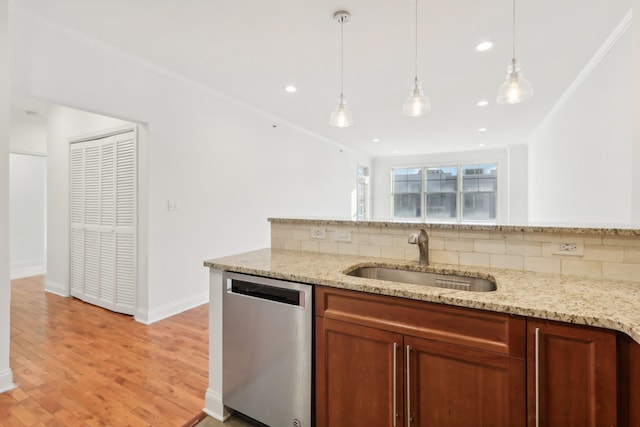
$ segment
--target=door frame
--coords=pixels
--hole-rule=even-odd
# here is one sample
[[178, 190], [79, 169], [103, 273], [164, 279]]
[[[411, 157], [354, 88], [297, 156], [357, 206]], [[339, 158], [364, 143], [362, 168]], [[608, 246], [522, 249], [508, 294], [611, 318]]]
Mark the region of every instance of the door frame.
[[[141, 275], [140, 268], [141, 243], [140, 236], [140, 203], [141, 199], [140, 194], [140, 154], [142, 150], [140, 148], [140, 130], [142, 127], [135, 123], [128, 124], [82, 134], [68, 138], [68, 155], [71, 156], [71, 146], [74, 144], [105, 138], [130, 132], [133, 132], [136, 148], [136, 191], [135, 202], [136, 206], [135, 223], [135, 250], [134, 277], [136, 282], [134, 312], [134, 318], [142, 323], [146, 323], [146, 309], [141, 309], [141, 295], [145, 295], [147, 290], [146, 271]], [[71, 227], [71, 163], [69, 159], [68, 168], [68, 210], [69, 214], [68, 223], [68, 265], [69, 279], [66, 288], [66, 296], [71, 296], [71, 242], [72, 244]], [[146, 257], [146, 245], [144, 245], [144, 254]], [[139, 280], [142, 278], [146, 279], [143, 281]], [[143, 313], [142, 317], [139, 313]]]

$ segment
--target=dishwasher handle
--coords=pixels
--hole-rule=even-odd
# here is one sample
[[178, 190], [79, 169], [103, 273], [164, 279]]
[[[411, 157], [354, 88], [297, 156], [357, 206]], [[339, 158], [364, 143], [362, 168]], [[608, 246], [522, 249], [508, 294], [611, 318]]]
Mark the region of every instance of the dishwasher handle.
[[280, 287], [234, 279], [231, 280], [231, 285], [228, 291], [232, 293], [285, 304], [304, 307], [305, 303], [304, 292], [303, 290], [289, 289]]

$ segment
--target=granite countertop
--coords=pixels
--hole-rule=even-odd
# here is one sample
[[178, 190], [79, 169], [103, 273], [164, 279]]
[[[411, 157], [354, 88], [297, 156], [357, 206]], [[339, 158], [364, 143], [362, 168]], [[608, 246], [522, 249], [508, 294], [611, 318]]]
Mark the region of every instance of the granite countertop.
[[[263, 249], [231, 256], [205, 261], [204, 266], [218, 269], [306, 283], [452, 305], [606, 328], [623, 332], [640, 344], [640, 283], [564, 276], [508, 270], [454, 266], [439, 264], [422, 267], [415, 262], [399, 262], [395, 260], [270, 249]], [[498, 290], [490, 292], [472, 292], [346, 276], [344, 272], [365, 265], [386, 266], [405, 265], [414, 270], [422, 270], [442, 273], [451, 272], [459, 274], [494, 279]]]
[[381, 227], [388, 228], [404, 228], [408, 227], [423, 228], [430, 230], [451, 230], [484, 231], [517, 232], [529, 232], [558, 233], [594, 235], [640, 236], [640, 229], [635, 225], [605, 224], [593, 225], [586, 224], [581, 226], [576, 225], [539, 224], [517, 225], [483, 224], [465, 223], [424, 223], [417, 221], [387, 220], [378, 220], [360, 221], [331, 218], [268, 218], [269, 223], [284, 224], [301, 224], [324, 225], [351, 226]]

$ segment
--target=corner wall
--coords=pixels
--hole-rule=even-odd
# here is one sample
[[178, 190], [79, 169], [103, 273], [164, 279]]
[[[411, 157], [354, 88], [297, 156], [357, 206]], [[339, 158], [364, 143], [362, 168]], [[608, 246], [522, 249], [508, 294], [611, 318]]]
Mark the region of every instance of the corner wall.
[[10, 251], [11, 279], [46, 274], [46, 239], [45, 235], [46, 225], [46, 157], [39, 155], [16, 154], [10, 153]]
[[11, 286], [9, 276], [10, 265], [9, 256], [9, 132], [9, 101], [10, 97], [9, 84], [8, 18], [8, 1], [0, 0], [0, 393], [14, 388], [12, 372], [9, 365], [10, 347], [10, 306]]
[[632, 165], [632, 75], [637, 80], [638, 72], [632, 74], [631, 51], [631, 30], [627, 30], [565, 102], [551, 112], [529, 142], [529, 220], [535, 223], [574, 224], [639, 224], [632, 219], [632, 198], [640, 199], [638, 192], [631, 189], [638, 184], [633, 184]]

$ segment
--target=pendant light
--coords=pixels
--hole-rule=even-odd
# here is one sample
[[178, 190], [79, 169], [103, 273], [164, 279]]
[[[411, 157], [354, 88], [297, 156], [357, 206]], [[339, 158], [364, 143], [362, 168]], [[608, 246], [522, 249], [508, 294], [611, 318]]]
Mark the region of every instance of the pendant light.
[[533, 90], [530, 82], [524, 78], [520, 72], [520, 67], [515, 58], [515, 44], [516, 22], [516, 9], [515, 0], [513, 0], [513, 23], [512, 46], [513, 52], [511, 64], [507, 68], [507, 74], [505, 82], [500, 87], [498, 90], [497, 101], [498, 104], [514, 104], [526, 101], [533, 96]]
[[332, 113], [330, 117], [330, 125], [335, 127], [344, 128], [351, 126], [353, 123], [353, 118], [351, 113], [347, 107], [346, 99], [343, 94], [343, 69], [344, 57], [343, 28], [344, 24], [350, 20], [350, 13], [346, 11], [338, 11], [334, 13], [334, 18], [341, 26], [341, 57], [340, 94], [338, 106], [336, 108]]
[[419, 117], [424, 115], [430, 111], [431, 107], [429, 99], [424, 95], [421, 83], [418, 78], [418, 0], [415, 0], [415, 77], [412, 89], [403, 106], [403, 114], [410, 117]]

